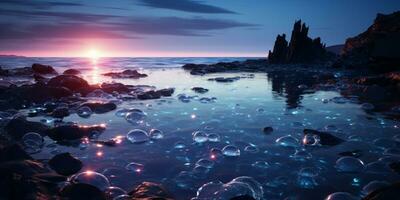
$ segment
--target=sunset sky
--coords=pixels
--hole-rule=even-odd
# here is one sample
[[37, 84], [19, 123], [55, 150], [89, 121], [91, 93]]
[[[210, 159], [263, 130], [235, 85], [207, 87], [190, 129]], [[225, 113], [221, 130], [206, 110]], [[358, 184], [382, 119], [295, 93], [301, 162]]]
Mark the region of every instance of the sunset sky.
[[96, 51], [101, 56], [168, 56], [265, 56], [267, 51], [272, 48], [276, 35], [282, 33], [290, 33], [293, 24], [296, 19], [302, 19], [310, 26], [311, 36], [320, 36], [327, 45], [343, 44], [347, 37], [354, 36], [363, 31], [370, 25], [378, 12], [385, 13], [390, 13], [400, 9], [400, 0], [309, 0], [305, 1], [299, 0], [278, 1], [260, 0], [198, 0], [79, 0], [73, 1], [53, 0], [0, 0], [0, 54], [9, 54], [29, 56], [85, 56], [91, 52]]

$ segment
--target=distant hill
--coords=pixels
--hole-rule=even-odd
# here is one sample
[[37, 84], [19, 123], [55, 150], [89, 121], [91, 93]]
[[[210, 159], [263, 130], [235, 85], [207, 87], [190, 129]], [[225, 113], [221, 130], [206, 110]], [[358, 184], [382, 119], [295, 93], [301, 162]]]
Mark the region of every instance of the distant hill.
[[338, 45], [334, 45], [326, 47], [325, 49], [329, 52], [333, 53], [337, 55], [341, 55], [340, 54], [345, 45], [344, 44], [340, 44]]

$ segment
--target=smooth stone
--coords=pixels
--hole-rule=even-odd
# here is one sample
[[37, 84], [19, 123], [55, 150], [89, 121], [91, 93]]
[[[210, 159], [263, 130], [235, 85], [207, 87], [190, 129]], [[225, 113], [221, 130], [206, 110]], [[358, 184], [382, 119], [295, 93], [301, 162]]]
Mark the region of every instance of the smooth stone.
[[101, 125], [84, 126], [74, 125], [61, 125], [53, 128], [47, 131], [48, 136], [52, 139], [58, 141], [77, 140], [82, 138], [85, 137], [91, 138], [92, 137], [96, 134], [103, 132], [105, 130], [105, 126]]
[[264, 127], [262, 131], [263, 131], [263, 133], [267, 134], [271, 134], [273, 132], [273, 128], [271, 127]]
[[101, 114], [109, 112], [115, 110], [117, 107], [115, 103], [107, 102], [109, 103], [94, 102], [90, 102], [92, 103], [85, 103], [80, 106], [81, 107], [89, 107], [93, 112], [97, 114]]
[[14, 138], [18, 140], [22, 138], [26, 133], [31, 132], [35, 132], [41, 134], [43, 137], [45, 134], [49, 129], [49, 127], [39, 122], [32, 122], [25, 119], [27, 118], [21, 117], [18, 117], [11, 119], [6, 125], [4, 129], [7, 133], [9, 135]]
[[143, 182], [134, 189], [128, 193], [132, 198], [133, 199], [153, 199], [172, 200], [173, 198], [161, 184], [150, 182]]
[[98, 188], [94, 186], [88, 184], [82, 183], [75, 183], [77, 184], [72, 184], [68, 185], [61, 189], [60, 194], [60, 196], [67, 199], [86, 200], [106, 200], [106, 197], [104, 193]]
[[193, 87], [190, 89], [197, 93], [203, 94], [209, 91], [208, 89], [200, 87]]
[[77, 75], [81, 73], [79, 70], [75, 69], [68, 69], [64, 71], [63, 74], [66, 75]]
[[39, 64], [38, 63], [34, 63], [32, 66], [32, 68], [33, 72], [41, 74], [57, 74], [57, 73], [52, 66]]
[[77, 173], [81, 169], [83, 165], [81, 161], [78, 159], [70, 155], [70, 153], [61, 153], [63, 154], [58, 154], [49, 160], [49, 166], [59, 174], [67, 176]]
[[60, 75], [50, 79], [47, 84], [48, 86], [57, 87], [65, 87], [73, 91], [76, 91], [80, 89], [87, 88], [89, 87], [89, 85], [87, 81], [77, 76], [73, 75]]

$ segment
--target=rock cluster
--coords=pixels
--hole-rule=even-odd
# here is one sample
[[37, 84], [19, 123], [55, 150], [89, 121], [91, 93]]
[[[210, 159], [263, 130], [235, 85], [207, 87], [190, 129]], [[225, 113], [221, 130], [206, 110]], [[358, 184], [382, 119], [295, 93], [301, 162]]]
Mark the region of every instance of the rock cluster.
[[121, 72], [111, 72], [103, 74], [105, 76], [109, 76], [113, 78], [131, 78], [136, 79], [140, 78], [147, 77], [147, 74], [144, 74], [140, 73], [136, 70], [125, 70]]
[[400, 11], [398, 11], [388, 15], [378, 14], [374, 22], [366, 31], [355, 37], [347, 39], [344, 48], [343, 48], [341, 57], [337, 64], [342, 66], [349, 67], [363, 68], [368, 67], [381, 71], [398, 70], [400, 69]]
[[279, 64], [284, 63], [314, 63], [324, 61], [329, 58], [329, 53], [325, 49], [325, 45], [321, 43], [321, 39], [319, 38], [312, 39], [308, 36], [309, 26], [308, 28], [304, 22], [303, 24], [300, 20], [295, 22], [292, 33], [291, 38], [289, 44], [286, 40], [286, 35], [284, 34], [277, 36], [274, 47], [273, 51], [269, 51], [268, 59], [270, 63], [275, 63]]

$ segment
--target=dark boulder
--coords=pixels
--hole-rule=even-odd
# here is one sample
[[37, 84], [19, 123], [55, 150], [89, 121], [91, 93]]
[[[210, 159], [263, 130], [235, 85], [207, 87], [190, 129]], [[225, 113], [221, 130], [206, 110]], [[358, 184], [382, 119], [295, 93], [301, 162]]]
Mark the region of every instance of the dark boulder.
[[48, 79], [47, 78], [42, 76], [43, 75], [37, 74], [35, 73], [33, 76], [33, 77], [35, 81], [35, 82], [39, 82], [43, 83], [47, 82]]
[[32, 159], [31, 156], [26, 153], [21, 146], [21, 145], [14, 143], [15, 144], [6, 145], [8, 144], [2, 145], [0, 145], [0, 162], [4, 162], [16, 160], [28, 160]]
[[22, 107], [30, 106], [34, 103], [36, 104], [40, 104], [50, 100], [59, 99], [63, 97], [67, 97], [72, 95], [72, 92], [68, 88], [60, 87], [50, 87], [42, 83], [39, 83], [31, 85], [13, 86], [4, 89], [0, 94], [0, 99], [4, 101], [0, 103], [0, 109], [11, 109], [9, 108], [19, 109]]
[[86, 137], [90, 138], [97, 134], [101, 133], [105, 130], [105, 126], [101, 125], [86, 126], [70, 125], [59, 125], [61, 126], [54, 127], [47, 131], [48, 136], [52, 139], [58, 141], [64, 141], [77, 140]]
[[18, 140], [22, 138], [26, 133], [31, 132], [40, 133], [38, 134], [44, 135], [49, 129], [49, 127], [39, 122], [32, 122], [25, 119], [27, 118], [21, 117], [17, 117], [12, 119], [6, 124], [5, 128], [4, 128], [8, 135]]
[[94, 113], [98, 114], [102, 114], [108, 112], [109, 112], [116, 109], [117, 107], [115, 103], [107, 102], [109, 103], [95, 102], [88, 102], [90, 103], [85, 103], [81, 105], [81, 107], [86, 106], [90, 108]]
[[171, 195], [166, 191], [164, 187], [160, 184], [149, 182], [143, 182], [132, 191], [128, 193], [132, 198], [133, 199], [154, 199], [171, 200], [173, 199]]
[[139, 92], [137, 95], [137, 98], [141, 100], [156, 99], [158, 99], [162, 97], [163, 96], [171, 96], [173, 94], [174, 90], [174, 88], [165, 88], [167, 89], [153, 90]]
[[77, 76], [71, 75], [60, 75], [53, 78], [48, 81], [47, 85], [53, 87], [65, 87], [73, 91], [76, 91], [80, 89], [87, 88], [89, 87], [89, 85], [87, 81]]
[[105, 76], [109, 76], [113, 78], [131, 78], [136, 79], [146, 77], [148, 76], [145, 74], [140, 73], [136, 70], [125, 70], [121, 72], [111, 72], [103, 74]]
[[207, 80], [212, 81], [213, 81], [225, 83], [228, 83], [236, 81], [240, 79], [240, 77], [218, 77], [214, 78], [210, 78]]
[[68, 69], [64, 71], [63, 74], [66, 75], [77, 75], [81, 73], [79, 70], [75, 69]]
[[334, 146], [342, 143], [344, 140], [333, 135], [327, 132], [323, 132], [315, 130], [309, 129], [304, 129], [303, 132], [305, 135], [308, 134], [315, 135], [319, 136], [321, 145]]
[[155, 91], [158, 93], [162, 96], [169, 97], [167, 96], [172, 96], [173, 92], [174, 94], [175, 89], [173, 88], [164, 88], [166, 89], [162, 89]]
[[347, 39], [344, 48], [343, 48], [341, 57], [339, 61], [340, 65], [347, 67], [363, 68], [367, 67], [374, 70], [381, 71], [400, 70], [400, 10], [391, 14], [386, 15], [382, 14], [378, 14], [372, 25], [364, 32], [352, 38]]
[[51, 169], [52, 169], [57, 172], [57, 173], [62, 175], [67, 176], [77, 173], [81, 169], [83, 165], [81, 161], [78, 159], [70, 155], [70, 153], [62, 153], [56, 155], [52, 158], [50, 159], [48, 163]]
[[101, 88], [104, 92], [111, 93], [115, 92], [122, 93], [127, 93], [131, 91], [131, 89], [127, 86], [121, 83], [102, 83]]
[[61, 190], [59, 195], [63, 198], [65, 199], [74, 200], [106, 200], [106, 196], [105, 195], [101, 190], [94, 186], [87, 184], [81, 183], [77, 183], [75, 184], [71, 184], [66, 186]]
[[57, 73], [52, 66], [39, 64], [38, 63], [34, 63], [32, 66], [32, 69], [34, 73], [43, 74], [57, 74]]
[[29, 160], [22, 160], [20, 161], [12, 161], [8, 162], [0, 163], [0, 199], [38, 199], [38, 197], [43, 197], [43, 199], [50, 199], [49, 189], [55, 189], [56, 185], [48, 182], [44, 182], [34, 176], [36, 175], [50, 172], [40, 163], [35, 161]]
[[137, 94], [137, 98], [141, 100], [156, 99], [157, 99], [161, 98], [161, 94], [153, 90], [149, 90], [151, 91], [148, 91]]
[[200, 87], [192, 87], [194, 88], [190, 89], [197, 93], [203, 94], [209, 91], [208, 89]]
[[61, 107], [54, 109], [51, 114], [51, 116], [55, 118], [59, 118], [61, 119], [70, 115], [69, 110], [67, 107]]

